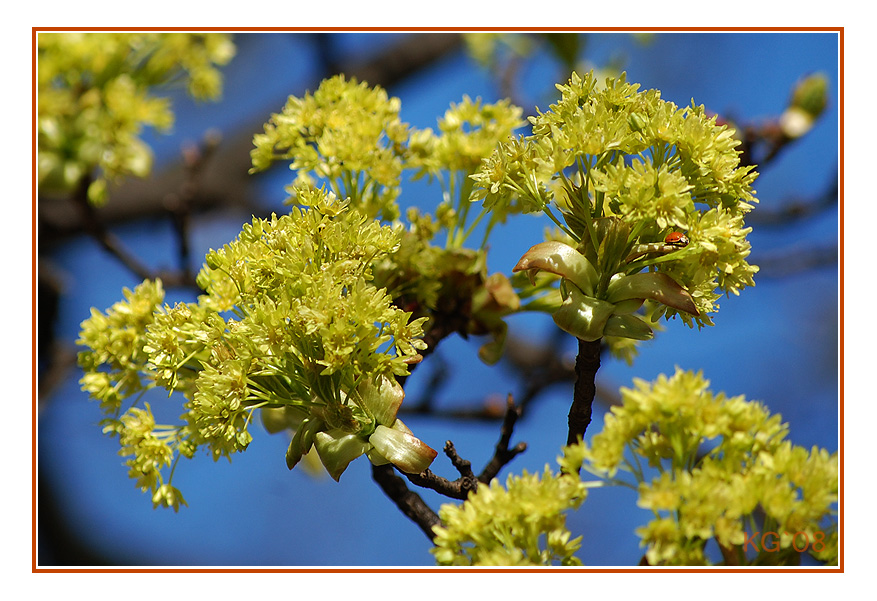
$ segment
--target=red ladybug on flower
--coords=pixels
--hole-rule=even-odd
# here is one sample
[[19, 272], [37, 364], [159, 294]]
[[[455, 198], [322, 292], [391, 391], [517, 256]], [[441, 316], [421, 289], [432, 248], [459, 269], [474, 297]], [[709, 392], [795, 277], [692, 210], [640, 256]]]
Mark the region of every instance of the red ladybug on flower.
[[683, 233], [674, 231], [667, 234], [663, 242], [667, 245], [673, 246], [681, 248], [687, 246], [690, 242], [688, 237]]

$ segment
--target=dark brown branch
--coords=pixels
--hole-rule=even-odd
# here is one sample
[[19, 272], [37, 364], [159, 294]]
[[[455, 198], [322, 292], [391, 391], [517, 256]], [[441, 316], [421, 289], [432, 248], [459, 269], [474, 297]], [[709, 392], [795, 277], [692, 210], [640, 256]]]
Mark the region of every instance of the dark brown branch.
[[742, 165], [758, 165], [762, 168], [776, 158], [782, 150], [795, 139], [787, 137], [779, 125], [778, 118], [759, 125], [746, 125], [740, 131], [742, 137], [740, 161]]
[[443, 450], [450, 460], [452, 464], [461, 476], [461, 478], [465, 478], [469, 479], [474, 478], [474, 474], [471, 468], [471, 462], [460, 457], [455, 448], [452, 442], [448, 439]]
[[527, 446], [526, 442], [521, 442], [511, 448], [509, 446], [514, 427], [522, 412], [521, 406], [516, 408], [511, 393], [507, 401], [507, 408], [503, 422], [500, 438], [496, 446], [494, 455], [478, 477], [478, 482], [488, 483], [497, 476], [500, 470], [516, 456], [526, 450]]
[[84, 228], [88, 235], [97, 241], [103, 249], [118, 260], [133, 274], [141, 280], [161, 278], [166, 286], [195, 286], [194, 278], [186, 270], [180, 271], [155, 271], [138, 259], [106, 226], [99, 213], [88, 199], [88, 189], [92, 181], [91, 176], [85, 176], [81, 180], [78, 188], [70, 198], [79, 210]]
[[716, 537], [716, 539], [719, 549], [724, 561], [724, 566], [737, 566], [741, 565], [739, 551], [739, 546], [731, 547], [727, 547], [721, 544]]
[[[446, 442], [444, 452], [460, 475], [458, 479], [452, 481], [435, 474], [429, 469], [419, 474], [403, 474], [409, 481], [418, 486], [432, 490], [450, 498], [465, 500], [471, 491], [477, 490], [479, 482], [487, 483], [507, 464], [516, 456], [526, 449], [526, 443], [521, 443], [510, 449], [509, 445], [514, 425], [520, 413], [509, 396], [507, 413], [502, 426], [501, 435], [494, 455], [480, 475], [476, 477], [471, 467], [471, 462], [460, 457], [451, 441]], [[435, 536], [433, 526], [441, 524], [438, 516], [423, 500], [418, 494], [410, 490], [391, 464], [380, 466], [372, 466], [373, 479], [404, 514], [416, 524], [432, 541]]]
[[393, 501], [403, 514], [413, 521], [426, 535], [431, 541], [436, 537], [432, 527], [441, 524], [438, 516], [423, 500], [419, 495], [409, 489], [403, 479], [396, 474], [392, 463], [379, 466], [372, 465], [372, 477], [388, 497]]
[[478, 484], [478, 480], [472, 471], [470, 462], [459, 457], [451, 441], [447, 441], [443, 450], [461, 476], [456, 480], [452, 481], [437, 475], [428, 469], [419, 474], [405, 474], [409, 481], [418, 486], [430, 489], [450, 498], [465, 500], [470, 492], [476, 490]]
[[[426, 470], [420, 474], [403, 474], [415, 485], [430, 489], [450, 498], [465, 500], [471, 491], [476, 490], [479, 482], [487, 482], [515, 457], [526, 449], [526, 443], [521, 443], [510, 449], [509, 446], [515, 423], [521, 412], [509, 394], [506, 413], [501, 430], [501, 434], [494, 455], [478, 478], [471, 469], [471, 462], [460, 457], [451, 441], [447, 441], [443, 450], [461, 476], [454, 482], [436, 475], [430, 470]], [[432, 541], [435, 536], [432, 527], [441, 523], [438, 516], [423, 500], [418, 494], [410, 490], [391, 464], [380, 466], [372, 466], [373, 479], [404, 514], [416, 524]]]
[[466, 499], [471, 491], [477, 490], [478, 483], [489, 483], [499, 472], [506, 465], [515, 457], [526, 450], [527, 446], [524, 442], [519, 443], [512, 448], [508, 448], [515, 424], [520, 414], [520, 408], [515, 406], [511, 395], [509, 395], [506, 413], [504, 418], [499, 441], [495, 448], [495, 453], [480, 474], [476, 477], [471, 467], [471, 462], [460, 457], [451, 441], [446, 442], [444, 451], [460, 475], [458, 479], [452, 481], [437, 475], [428, 469], [420, 474], [404, 474], [415, 485], [430, 489], [450, 498], [461, 499]]
[[592, 416], [592, 406], [596, 393], [595, 378], [600, 365], [601, 340], [588, 342], [578, 339], [578, 353], [575, 366], [576, 380], [574, 388], [573, 402], [568, 415], [568, 424], [569, 428], [567, 444], [574, 444], [583, 438]]
[[97, 212], [88, 200], [88, 189], [92, 181], [91, 176], [84, 176], [80, 181], [79, 186], [72, 196], [73, 201], [82, 216], [82, 222], [87, 233], [94, 239], [109, 253], [117, 258], [124, 266], [141, 279], [148, 279], [152, 277], [152, 271], [135, 256], [128, 251], [124, 246], [106, 227], [99, 218]]

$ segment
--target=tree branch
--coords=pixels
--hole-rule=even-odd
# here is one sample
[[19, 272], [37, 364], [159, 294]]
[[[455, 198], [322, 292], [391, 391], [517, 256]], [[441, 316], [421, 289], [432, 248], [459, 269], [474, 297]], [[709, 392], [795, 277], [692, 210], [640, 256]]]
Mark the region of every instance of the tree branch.
[[526, 442], [521, 442], [511, 448], [509, 446], [512, 433], [517, 420], [522, 414], [522, 407], [515, 407], [511, 393], [507, 401], [507, 408], [503, 422], [500, 438], [496, 446], [494, 455], [478, 477], [478, 482], [488, 483], [497, 476], [500, 470], [516, 456], [526, 450], [527, 446]]
[[578, 353], [575, 366], [576, 379], [573, 402], [568, 415], [568, 424], [569, 428], [567, 444], [574, 444], [582, 439], [591, 420], [593, 402], [596, 395], [596, 386], [595, 381], [600, 365], [601, 340], [588, 342], [578, 339]]
[[506, 465], [515, 457], [526, 450], [527, 446], [524, 442], [519, 443], [513, 447], [509, 448], [510, 441], [515, 423], [520, 415], [520, 408], [516, 407], [510, 394], [506, 412], [501, 430], [501, 434], [493, 456], [477, 478], [471, 467], [471, 462], [460, 457], [451, 441], [446, 442], [444, 451], [461, 476], [457, 479], [452, 481], [435, 474], [428, 469], [419, 474], [404, 474], [415, 485], [430, 489], [450, 498], [465, 500], [470, 492], [476, 490], [479, 483], [489, 483], [499, 472]]
[[[452, 481], [426, 470], [419, 474], [403, 474], [414, 485], [429, 489], [450, 498], [465, 500], [470, 492], [476, 490], [480, 482], [487, 483], [506, 465], [516, 456], [526, 450], [527, 444], [522, 442], [509, 449], [509, 445], [515, 423], [520, 414], [520, 409], [515, 406], [510, 394], [506, 414], [494, 455], [480, 475], [476, 477], [471, 467], [471, 462], [460, 457], [451, 441], [446, 442], [444, 451], [460, 475], [458, 479]], [[441, 524], [438, 516], [423, 500], [418, 494], [410, 490], [403, 479], [397, 475], [392, 463], [380, 466], [372, 466], [373, 479], [404, 514], [422, 529], [430, 540], [434, 540], [433, 526]]]
[[76, 189], [71, 198], [79, 211], [85, 231], [109, 253], [117, 258], [124, 266], [141, 279], [148, 279], [152, 277], [152, 271], [135, 256], [127, 250], [121, 242], [106, 227], [99, 218], [97, 212], [88, 199], [88, 189], [92, 182], [91, 175], [86, 175], [81, 178], [77, 191]]
[[405, 474], [409, 481], [418, 486], [430, 489], [450, 498], [465, 500], [468, 496], [469, 492], [477, 489], [478, 481], [471, 469], [471, 462], [459, 457], [451, 441], [447, 441], [444, 447], [444, 451], [460, 474], [457, 480], [452, 481], [437, 475], [428, 469], [419, 474]]
[[381, 488], [388, 497], [393, 501], [403, 514], [413, 521], [426, 535], [431, 541], [436, 537], [432, 527], [441, 524], [438, 516], [423, 500], [419, 495], [409, 489], [402, 478], [397, 475], [392, 464], [387, 464], [379, 466], [372, 465], [372, 478]]
[[563, 348], [568, 334], [552, 325], [550, 337], [546, 344], [537, 344], [510, 334], [507, 340], [503, 360], [511, 366], [511, 375], [519, 379], [523, 386], [523, 392], [517, 396], [521, 410], [525, 411], [528, 404], [549, 387], [560, 383], [575, 382], [574, 362], [571, 357], [567, 358], [559, 349]]

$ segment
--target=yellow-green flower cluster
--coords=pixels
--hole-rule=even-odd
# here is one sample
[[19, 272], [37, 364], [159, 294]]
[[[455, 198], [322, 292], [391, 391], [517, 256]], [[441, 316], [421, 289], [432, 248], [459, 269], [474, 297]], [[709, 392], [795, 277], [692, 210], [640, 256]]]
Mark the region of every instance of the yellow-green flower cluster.
[[412, 136], [410, 147], [411, 155], [410, 164], [415, 167], [422, 167], [426, 172], [435, 173], [442, 170], [472, 173], [479, 168], [483, 160], [493, 152], [498, 142], [505, 141], [514, 131], [525, 124], [521, 119], [522, 109], [513, 105], [507, 99], [494, 103], [483, 103], [480, 98], [473, 101], [470, 97], [464, 96], [462, 102], [453, 104], [438, 122], [438, 134], [429, 129], [416, 131]]
[[[622, 389], [622, 403], [605, 416], [604, 429], [582, 448], [586, 469], [612, 479], [619, 469], [632, 472], [637, 480], [639, 506], [654, 511], [655, 519], [638, 530], [651, 565], [701, 565], [711, 562], [705, 553], [706, 542], [715, 539], [726, 563], [780, 564], [794, 560], [809, 540], [811, 551], [824, 551], [821, 541], [829, 542], [826, 521], [838, 499], [838, 456], [816, 447], [809, 451], [786, 440], [787, 430], [779, 415], [773, 415], [761, 404], [710, 392], [709, 382], [700, 375], [679, 370], [670, 378], [662, 375], [653, 383], [637, 380], [633, 389]], [[778, 548], [765, 550], [761, 544], [746, 545], [759, 532], [777, 532]], [[657, 476], [647, 480], [643, 465], [659, 470]]]
[[222, 77], [217, 67], [225, 64], [236, 54], [230, 35], [214, 33], [68, 33], [40, 33], [37, 40], [38, 80], [38, 99], [39, 183], [43, 191], [73, 191], [87, 178], [92, 177], [87, 196], [93, 204], [101, 204], [107, 199], [107, 183], [121, 176], [133, 175], [143, 177], [149, 173], [152, 163], [152, 152], [141, 137], [144, 126], [166, 131], [174, 124], [169, 98], [155, 95], [156, 88], [177, 82], [185, 83], [190, 94], [199, 99], [216, 99], [222, 91]]
[[[489, 487], [480, 487], [464, 504], [442, 506], [434, 554], [439, 565], [525, 565], [581, 565], [573, 555], [581, 543], [565, 527], [565, 512], [579, 508], [589, 487], [620, 483], [637, 489], [639, 506], [654, 512], [654, 520], [637, 530], [650, 565], [796, 565], [805, 550], [822, 563], [837, 563], [837, 527], [831, 521], [838, 499], [838, 457], [816, 447], [809, 451], [786, 440], [787, 427], [761, 404], [709, 391], [709, 382], [699, 374], [678, 370], [672, 377], [660, 376], [653, 382], [635, 381], [634, 389], [622, 389], [622, 403], [605, 416], [604, 429], [589, 442], [564, 447], [559, 474], [554, 474], [510, 476], [504, 489], [495, 479]], [[600, 477], [600, 481], [582, 482], [577, 475], [582, 469]], [[633, 474], [634, 483], [620, 479], [619, 470]], [[719, 550], [706, 546], [713, 540]]]
[[[352, 460], [364, 453], [375, 464], [390, 462], [406, 472], [420, 472], [437, 455], [395, 417], [405, 393], [394, 381], [421, 359], [425, 323], [440, 323], [436, 340], [455, 332], [493, 336], [480, 355], [487, 361], [498, 360], [506, 330], [503, 316], [519, 307], [518, 299], [504, 275], [487, 276], [485, 250], [463, 249], [465, 217], [439, 210], [439, 219], [409, 211], [410, 229], [398, 224], [382, 226], [379, 219], [394, 221], [398, 216], [397, 198], [402, 168], [418, 169], [430, 175], [464, 169], [460, 203], [468, 208], [470, 181], [466, 178], [488, 151], [520, 121], [520, 111], [506, 103], [489, 105], [465, 99], [440, 121], [441, 134], [421, 133], [411, 143], [408, 126], [399, 120], [399, 101], [382, 90], [340, 76], [324, 81], [315, 93], [290, 99], [254, 139], [253, 171], [265, 170], [277, 159], [289, 160], [297, 181], [288, 189], [293, 207], [288, 215], [252, 220], [235, 241], [209, 253], [197, 281], [205, 293], [195, 302], [161, 306], [162, 297], [154, 298], [140, 325], [106, 357], [107, 340], [123, 336], [111, 317], [98, 312], [82, 326], [84, 386], [109, 414], [107, 430], [125, 439], [132, 409], [120, 419], [123, 399], [146, 388], [161, 387], [185, 397], [184, 425], [155, 427], [174, 434], [157, 438], [170, 455], [191, 457], [198, 447], [206, 447], [214, 460], [245, 449], [252, 439], [248, 429], [254, 409], [261, 408], [272, 431], [289, 429], [295, 432], [286, 457], [291, 469], [313, 448], [330, 474], [337, 480]], [[151, 462], [157, 475], [167, 464], [164, 458], [139, 446], [127, 443], [122, 449], [141, 467]], [[176, 493], [157, 476], [149, 481], [156, 503], [178, 507]], [[443, 225], [449, 232], [448, 248], [434, 247], [430, 241]], [[146, 282], [133, 293], [145, 297], [161, 283]]]
[[[139, 487], [153, 491], [155, 504], [178, 507], [174, 491], [159, 475], [176, 454], [191, 458], [197, 447], [206, 447], [214, 460], [246, 449], [252, 439], [248, 429], [255, 408], [279, 409], [296, 434], [287, 457], [290, 468], [314, 445], [328, 470], [337, 479], [351, 460], [364, 453], [375, 463], [392, 462], [405, 471], [421, 472], [436, 455], [395, 417], [404, 395], [393, 377], [408, 375], [409, 366], [421, 359], [423, 318], [415, 319], [394, 305], [386, 290], [372, 283], [372, 266], [398, 248], [401, 230], [369, 219], [324, 191], [311, 189], [300, 192], [306, 208], [294, 207], [289, 215], [252, 220], [236, 240], [210, 253], [197, 281], [207, 292], [196, 302], [161, 306], [163, 292], [160, 282], [145, 282], [105, 314], [96, 310], [82, 325], [80, 362], [86, 372], [81, 383], [111, 416], [105, 422], [107, 431], [118, 435]], [[184, 396], [184, 424], [156, 427], [150, 410], [133, 407], [119, 417], [125, 397], [151, 387], [161, 387]]]
[[104, 313], [92, 307], [90, 317], [83, 322], [78, 344], [89, 348], [79, 353], [78, 360], [85, 373], [81, 382], [83, 388], [94, 399], [100, 401], [102, 410], [106, 413], [117, 413], [125, 399], [143, 390], [145, 385], [141, 379], [149, 356], [144, 350], [147, 326], [153, 321], [154, 314], [164, 300], [165, 293], [160, 281], [145, 281], [133, 290], [123, 288], [124, 300], [116, 303]]
[[464, 97], [461, 103], [452, 105], [438, 123], [438, 131], [413, 129], [399, 119], [401, 104], [398, 98], [389, 97], [385, 89], [339, 75], [322, 82], [318, 89], [301, 97], [290, 96], [281, 112], [273, 115], [261, 134], [255, 136], [251, 172], [263, 171], [278, 161], [289, 161], [289, 168], [296, 172], [289, 201], [297, 204], [299, 190], [325, 184], [340, 198], [349, 198], [353, 206], [369, 216], [391, 221], [401, 217], [397, 202], [403, 170], [416, 170], [415, 177], [427, 176], [439, 179], [443, 187], [443, 199], [436, 211], [437, 220], [448, 232], [448, 247], [459, 248], [477, 223], [466, 224], [473, 181], [469, 177], [497, 145], [523, 124], [521, 110], [505, 100], [492, 104]]
[[[434, 216], [412, 209], [406, 215], [410, 226], [402, 234], [397, 248], [374, 263], [375, 284], [392, 296], [395, 304], [430, 320], [430, 327], [441, 321], [443, 337], [453, 332], [492, 336], [480, 355], [491, 363], [499, 359], [506, 330], [502, 317], [518, 308], [519, 302], [504, 276], [487, 275], [485, 243], [493, 223], [488, 224], [479, 251], [462, 247], [486, 212], [467, 222], [472, 184], [470, 176], [495, 146], [521, 124], [521, 110], [505, 100], [492, 104], [464, 97], [439, 119], [438, 130], [413, 130], [399, 120], [400, 99], [388, 97], [385, 90], [339, 76], [323, 81], [315, 92], [289, 98], [281, 113], [274, 114], [262, 133], [254, 136], [253, 172], [262, 171], [278, 160], [285, 160], [296, 174], [289, 202], [307, 206], [318, 182], [323, 182], [365, 217], [393, 221], [399, 217], [397, 198], [404, 169], [415, 170], [414, 176], [439, 179], [443, 189]], [[229, 299], [235, 295], [229, 279], [210, 284], [227, 288], [222, 296]], [[259, 248], [241, 248], [235, 261], [263, 252]], [[448, 235], [444, 247], [433, 245], [433, 239], [443, 228]]]
[[[429, 129], [412, 132], [409, 148], [408, 165], [419, 169], [419, 175], [427, 174], [431, 177], [437, 177], [444, 187], [444, 200], [436, 210], [436, 215], [448, 233], [447, 247], [459, 248], [486, 214], [485, 208], [472, 223], [467, 223], [471, 202], [470, 198], [474, 182], [470, 176], [478, 170], [484, 159], [490, 155], [499, 142], [507, 140], [514, 130], [525, 124], [521, 118], [522, 110], [504, 99], [496, 103], [483, 103], [480, 98], [474, 101], [464, 95], [463, 102], [452, 105], [438, 123], [438, 134]], [[505, 216], [500, 214], [493, 214], [491, 223], [487, 225], [482, 244], [483, 248], [492, 227]]]
[[166, 426], [157, 426], [149, 403], [145, 403], [143, 409], [134, 407], [117, 421], [110, 420], [104, 431], [119, 435], [120, 447], [119, 455], [133, 457], [125, 462], [129, 469], [129, 475], [143, 492], [152, 491], [153, 506], [173, 507], [176, 512], [181, 504], [187, 505], [180, 491], [164, 481], [161, 470], [171, 465], [174, 457], [174, 449], [178, 444], [179, 429]]
[[296, 171], [296, 180], [290, 192], [295, 203], [295, 190], [327, 183], [340, 198], [350, 198], [353, 205], [370, 217], [394, 220], [400, 215], [396, 205], [409, 127], [399, 119], [400, 100], [389, 96], [385, 90], [340, 75], [323, 81], [316, 91], [301, 97], [290, 96], [281, 113], [272, 115], [263, 132], [254, 137], [255, 148], [251, 152], [253, 165], [251, 172], [263, 171], [279, 160], [288, 160], [290, 169]]
[[441, 526], [435, 526], [435, 547], [431, 551], [440, 565], [518, 566], [581, 565], [580, 561], [573, 555], [581, 545], [581, 537], [572, 538], [565, 524], [567, 512], [577, 508], [586, 498], [586, 487], [577, 476], [567, 473], [555, 476], [547, 466], [543, 475], [524, 473], [520, 476], [509, 476], [504, 488], [495, 478], [489, 486], [481, 485], [462, 505], [446, 504], [440, 508]]
[[[680, 107], [661, 99], [658, 90], [640, 91], [638, 85], [627, 83], [623, 75], [599, 86], [592, 72], [581, 77], [574, 72], [566, 85], [557, 85], [562, 97], [546, 111], [530, 118], [533, 134], [512, 139], [500, 145], [473, 176], [476, 186], [474, 196], [496, 213], [544, 211], [571, 240], [570, 246], [593, 264], [595, 293], [579, 290], [597, 301], [606, 301], [609, 282], [617, 274], [628, 276], [647, 268], [669, 276], [692, 296], [694, 310], [646, 296], [661, 303], [651, 318], [680, 316], [686, 324], [711, 325], [710, 313], [717, 311], [717, 297], [752, 285], [757, 268], [746, 263], [750, 248], [743, 218], [757, 200], [751, 186], [757, 174], [749, 166], [740, 166], [735, 133], [700, 106]], [[625, 317], [632, 338], [648, 337], [645, 327]], [[685, 234], [685, 243], [662, 247], [666, 236]], [[588, 327], [583, 339], [600, 334], [601, 327]]]
[[165, 294], [160, 281], [145, 281], [133, 290], [123, 289], [125, 300], [116, 303], [104, 313], [92, 308], [91, 317], [83, 322], [78, 344], [89, 347], [79, 353], [78, 360], [84, 372], [81, 383], [92, 399], [99, 400], [101, 410], [110, 417], [102, 421], [105, 433], [120, 437], [120, 455], [130, 457], [125, 463], [129, 468], [129, 475], [144, 492], [153, 492], [153, 507], [160, 505], [178, 510], [181, 504], [187, 504], [179, 491], [164, 480], [161, 471], [170, 465], [177, 450], [191, 456], [190, 445], [183, 442], [184, 429], [156, 424], [149, 404], [145, 403], [143, 408], [133, 407], [119, 417], [124, 401], [154, 386], [152, 381], [154, 373], [149, 364], [150, 357], [147, 348], [148, 329], [160, 309]]
[[290, 214], [265, 220], [257, 219], [246, 225], [238, 239], [207, 255], [207, 263], [197, 279], [208, 295], [201, 302], [219, 312], [235, 308], [244, 316], [253, 318], [239, 322], [241, 343], [266, 348], [274, 357], [290, 346], [301, 349], [321, 375], [345, 374], [345, 386], [353, 386], [364, 374], [381, 375], [387, 374], [404, 375], [423, 344], [417, 341], [424, 319], [409, 323], [407, 314], [394, 306], [386, 290], [371, 285], [372, 265], [399, 247], [399, 228], [384, 226], [347, 207], [347, 202], [332, 201], [333, 196], [317, 191], [313, 195], [325, 199], [325, 204], [314, 204], [308, 209], [293, 208]]

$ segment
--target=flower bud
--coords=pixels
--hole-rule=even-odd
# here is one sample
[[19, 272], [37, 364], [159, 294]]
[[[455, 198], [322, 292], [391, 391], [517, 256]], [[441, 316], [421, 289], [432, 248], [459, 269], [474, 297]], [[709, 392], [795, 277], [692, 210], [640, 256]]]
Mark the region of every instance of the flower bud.
[[798, 82], [795, 87], [788, 107], [780, 117], [779, 123], [783, 133], [789, 138], [793, 139], [801, 137], [811, 129], [816, 120], [822, 113], [827, 105], [828, 91], [828, 79], [824, 74], [818, 73], [809, 76]]
[[332, 478], [338, 481], [350, 462], [368, 451], [371, 446], [368, 441], [362, 439], [358, 433], [349, 433], [340, 429], [334, 429], [327, 432], [319, 432], [315, 434], [314, 444], [323, 464]]
[[628, 118], [628, 125], [632, 131], [638, 132], [644, 129], [647, 124], [644, 117], [638, 113], [631, 113]]
[[649, 340], [653, 338], [653, 331], [646, 323], [634, 315], [628, 314], [621, 315], [613, 314], [607, 321], [604, 331], [604, 335], [609, 336], [628, 338], [636, 340]]
[[648, 299], [656, 301], [680, 311], [695, 315], [699, 314], [690, 294], [668, 275], [655, 272], [641, 273], [614, 279], [610, 283], [607, 290], [607, 300], [613, 303], [617, 303], [631, 299]]
[[319, 429], [325, 426], [324, 422], [320, 419], [312, 417], [304, 420], [298, 428], [289, 445], [286, 456], [286, 461], [288, 469], [293, 469], [303, 456], [309, 452], [313, 446], [316, 434]]
[[409, 432], [398, 429], [379, 425], [369, 439], [375, 450], [382, 456], [391, 462], [404, 472], [416, 474], [420, 473], [429, 467], [438, 453]]
[[517, 272], [526, 270], [534, 273], [540, 269], [563, 277], [577, 286], [582, 293], [589, 296], [593, 295], [598, 276], [595, 268], [587, 258], [575, 249], [564, 243], [553, 241], [547, 241], [533, 246], [523, 255], [512, 271]]
[[395, 379], [381, 376], [376, 384], [369, 380], [359, 386], [363, 405], [373, 416], [377, 424], [390, 425], [396, 420], [396, 416], [405, 396], [404, 391]]
[[558, 327], [584, 341], [594, 341], [600, 339], [604, 333], [604, 328], [615, 307], [612, 303], [599, 300], [595, 298], [583, 295], [577, 288], [571, 287], [569, 295], [558, 310], [554, 312], [553, 318]]

